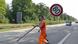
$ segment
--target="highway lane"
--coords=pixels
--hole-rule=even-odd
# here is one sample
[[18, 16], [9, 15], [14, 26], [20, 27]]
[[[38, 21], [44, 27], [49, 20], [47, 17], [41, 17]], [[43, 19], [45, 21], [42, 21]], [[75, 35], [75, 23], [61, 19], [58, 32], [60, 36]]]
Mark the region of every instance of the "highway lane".
[[65, 40], [63, 44], [78, 44], [78, 24], [74, 24], [76, 25], [72, 27], [72, 31], [70, 32], [71, 34], [71, 36], [70, 36]]
[[[34, 29], [36, 30], [34, 30], [30, 33], [17, 43], [16, 41], [19, 37], [23, 35], [24, 34], [21, 34], [25, 32], [10, 32], [0, 33], [0, 44], [38, 44], [39, 31], [38, 33], [37, 31], [39, 30]], [[75, 24], [72, 26], [67, 26], [63, 25], [65, 26], [52, 27], [47, 27], [47, 37], [49, 41], [50, 44], [56, 44], [62, 40], [68, 33], [73, 32], [73, 29], [76, 29], [72, 27], [76, 27], [77, 29], [77, 25]]]

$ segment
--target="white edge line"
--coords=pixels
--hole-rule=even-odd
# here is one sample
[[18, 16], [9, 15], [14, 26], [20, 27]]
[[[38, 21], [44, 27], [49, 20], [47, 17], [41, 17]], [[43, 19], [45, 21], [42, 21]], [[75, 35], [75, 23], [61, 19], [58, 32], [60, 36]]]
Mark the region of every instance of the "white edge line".
[[69, 33], [57, 44], [63, 44], [66, 39], [72, 34], [70, 33]]

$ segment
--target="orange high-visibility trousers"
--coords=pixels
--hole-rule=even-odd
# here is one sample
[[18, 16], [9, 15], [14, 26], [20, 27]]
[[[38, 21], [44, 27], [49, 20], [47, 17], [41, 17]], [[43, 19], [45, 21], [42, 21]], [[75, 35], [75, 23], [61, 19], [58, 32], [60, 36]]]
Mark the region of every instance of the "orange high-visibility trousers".
[[42, 20], [40, 25], [40, 29], [41, 33], [40, 31], [39, 43], [40, 44], [47, 43], [45, 42], [46, 38], [46, 27], [45, 20]]
[[45, 42], [46, 38], [46, 35], [44, 34], [40, 34], [39, 40], [39, 44], [47, 43]]

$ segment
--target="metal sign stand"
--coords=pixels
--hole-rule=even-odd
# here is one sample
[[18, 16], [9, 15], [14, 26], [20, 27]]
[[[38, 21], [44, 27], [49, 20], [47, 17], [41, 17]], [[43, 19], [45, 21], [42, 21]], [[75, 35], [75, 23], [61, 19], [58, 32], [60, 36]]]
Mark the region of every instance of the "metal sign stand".
[[27, 32], [22, 36], [18, 39], [17, 38], [17, 42], [18, 42], [29, 33], [35, 28], [37, 27], [37, 25], [35, 26], [30, 30]]

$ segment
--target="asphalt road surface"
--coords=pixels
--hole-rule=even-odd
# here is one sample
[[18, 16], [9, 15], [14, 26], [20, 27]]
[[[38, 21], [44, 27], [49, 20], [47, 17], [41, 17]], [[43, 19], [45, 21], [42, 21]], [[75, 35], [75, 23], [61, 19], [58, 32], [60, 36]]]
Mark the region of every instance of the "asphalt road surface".
[[[70, 36], [65, 40], [63, 44], [78, 44], [77, 40], [78, 42], [78, 24], [73, 24], [72, 26], [68, 26], [62, 25], [64, 26], [60, 26], [56, 27], [58, 26], [52, 27], [47, 27], [47, 39], [48, 39], [50, 44], [58, 44], [67, 34], [72, 33], [71, 36]], [[33, 31], [28, 34], [18, 42], [16, 40], [24, 34], [22, 33], [26, 33], [24, 32], [8, 32], [0, 33], [0, 44], [38, 44], [38, 42], [39, 34], [38, 29], [34, 29]]]

